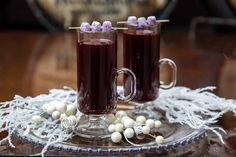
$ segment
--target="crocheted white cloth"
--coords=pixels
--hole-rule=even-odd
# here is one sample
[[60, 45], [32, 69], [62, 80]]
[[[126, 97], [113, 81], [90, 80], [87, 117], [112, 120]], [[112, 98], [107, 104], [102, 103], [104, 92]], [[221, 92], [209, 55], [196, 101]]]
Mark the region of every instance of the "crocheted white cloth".
[[[44, 94], [34, 97], [28, 97], [24, 98], [20, 96], [16, 95], [12, 101], [9, 101], [0, 103], [0, 132], [4, 131], [8, 131], [8, 136], [0, 141], [0, 145], [3, 141], [7, 141], [11, 147], [15, 147], [11, 141], [11, 137], [14, 131], [19, 127], [24, 128], [24, 135], [32, 133], [42, 138], [48, 139], [48, 140], [41, 153], [42, 157], [49, 146], [54, 143], [65, 141], [73, 137], [74, 135], [73, 129], [68, 129], [64, 128], [60, 125], [59, 120], [54, 120], [50, 117], [44, 116], [44, 122], [40, 124], [33, 124], [31, 118], [35, 115], [43, 115], [42, 106], [44, 104], [54, 100], [65, 101], [69, 104], [76, 105], [76, 96], [77, 92], [72, 89], [66, 87], [63, 89], [51, 89], [48, 94]], [[171, 123], [178, 123], [185, 124], [195, 129], [205, 129], [210, 130], [217, 134], [223, 144], [224, 142], [220, 133], [221, 132], [225, 132], [222, 128], [210, 126], [217, 122], [218, 118], [222, 116], [225, 113], [229, 111], [236, 113], [236, 101], [222, 98], [217, 96], [211, 92], [216, 87], [208, 87], [194, 90], [184, 87], [175, 87], [168, 90], [160, 90], [160, 94], [158, 99], [154, 101], [154, 105], [148, 109], [157, 107], [165, 112], [167, 120]]]

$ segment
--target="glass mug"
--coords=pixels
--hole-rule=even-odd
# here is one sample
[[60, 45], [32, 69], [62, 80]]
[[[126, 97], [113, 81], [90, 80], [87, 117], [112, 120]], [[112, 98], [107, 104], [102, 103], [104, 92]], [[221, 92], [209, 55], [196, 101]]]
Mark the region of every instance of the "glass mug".
[[[124, 67], [128, 68], [133, 71], [136, 77], [136, 95], [133, 100], [134, 102], [143, 103], [154, 101], [158, 96], [159, 88], [168, 89], [174, 87], [176, 83], [176, 76], [177, 68], [175, 64], [172, 60], [165, 58], [160, 60], [160, 41], [161, 23], [157, 23], [153, 26], [149, 26], [141, 28], [135, 26], [131, 26], [127, 25], [128, 29], [124, 31], [123, 36], [123, 50], [124, 54], [123, 57], [124, 63]], [[168, 85], [164, 85], [160, 82], [159, 75], [159, 64], [168, 64], [172, 69], [172, 82]], [[124, 86], [125, 84], [124, 92], [126, 96], [130, 92], [130, 88], [131, 84], [128, 77], [124, 77]]]
[[[108, 125], [105, 118], [107, 114], [111, 113], [115, 110], [116, 106], [116, 100], [126, 102], [131, 100], [135, 96], [136, 88], [135, 86], [136, 82], [136, 78], [134, 74], [131, 70], [125, 68], [117, 69], [117, 34], [115, 30], [112, 30], [108, 32], [84, 32], [79, 29], [77, 32], [78, 41], [77, 44], [77, 74], [78, 96], [78, 107], [79, 111], [83, 114], [79, 121], [77, 129], [78, 134], [83, 137], [89, 138], [100, 137], [104, 137], [109, 134], [108, 129]], [[120, 73], [124, 73], [128, 75], [132, 78], [130, 89], [130, 93], [126, 96], [118, 94], [117, 89], [117, 78]]]

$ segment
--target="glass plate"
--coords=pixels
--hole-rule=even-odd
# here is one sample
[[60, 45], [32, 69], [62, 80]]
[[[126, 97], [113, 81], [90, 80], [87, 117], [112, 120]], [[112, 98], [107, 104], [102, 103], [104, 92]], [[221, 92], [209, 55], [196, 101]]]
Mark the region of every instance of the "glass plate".
[[[101, 156], [109, 155], [113, 155], [128, 154], [133, 153], [131, 154], [146, 153], [154, 153], [160, 154], [164, 152], [168, 152], [178, 148], [179, 147], [185, 147], [189, 145], [192, 145], [207, 135], [206, 130], [195, 130], [185, 125], [177, 124], [170, 124], [164, 121], [162, 127], [156, 131], [151, 134], [160, 134], [165, 137], [165, 142], [160, 145], [155, 144], [154, 139], [149, 137], [149, 136], [142, 139], [142, 137], [137, 138], [130, 140], [134, 143], [138, 144], [142, 144], [142, 146], [134, 146], [130, 145], [127, 141], [123, 140], [121, 143], [117, 144], [111, 143], [110, 139], [96, 140], [97, 139], [92, 140], [84, 139], [80, 137], [75, 136], [69, 141], [52, 144], [49, 148], [52, 150], [62, 150], [63, 153], [59, 154], [68, 155], [76, 155], [80, 154], [87, 155], [103, 155]], [[15, 136], [20, 140], [31, 144], [32, 145], [40, 146], [44, 146], [48, 139], [44, 139], [40, 138], [33, 134], [30, 134], [26, 136], [23, 135], [24, 129], [18, 128], [15, 132]], [[39, 148], [36, 152], [30, 152], [33, 153], [39, 153]]]
[[[149, 113], [149, 115], [153, 115], [156, 119], [160, 119], [162, 123], [161, 127], [157, 129], [152, 129], [151, 134], [155, 136], [159, 135], [163, 136], [165, 140], [163, 144], [159, 145], [155, 143], [155, 139], [153, 137], [149, 136], [140, 135], [130, 139], [130, 141], [138, 145], [135, 146], [131, 145], [124, 139], [118, 144], [112, 143], [110, 139], [86, 139], [81, 137], [75, 136], [70, 140], [63, 142], [55, 143], [50, 146], [46, 154], [49, 155], [62, 155], [64, 156], [69, 155], [71, 156], [80, 154], [84, 155], [109, 156], [113, 155], [118, 156], [126, 154], [132, 155], [139, 154], [155, 153], [156, 154], [169, 154], [169, 152], [173, 152], [172, 156], [176, 156], [184, 154], [188, 154], [194, 152], [200, 151], [200, 148], [205, 148], [204, 144], [207, 143], [205, 136], [207, 135], [207, 131], [203, 129], [195, 130], [186, 125], [176, 124], [170, 124], [166, 118], [164, 112], [160, 110], [156, 107], [152, 105], [145, 106], [141, 111], [139, 107], [131, 110], [127, 110], [129, 115], [136, 115], [137, 111], [139, 115], [145, 112]], [[16, 149], [11, 149], [7, 154], [11, 153], [19, 155], [30, 155], [35, 154], [41, 152], [43, 147], [47, 144], [48, 139], [44, 139], [37, 136], [31, 132], [26, 136], [24, 133], [24, 129], [19, 127], [14, 131], [16, 145]], [[118, 91], [122, 93], [122, 89], [119, 87]]]

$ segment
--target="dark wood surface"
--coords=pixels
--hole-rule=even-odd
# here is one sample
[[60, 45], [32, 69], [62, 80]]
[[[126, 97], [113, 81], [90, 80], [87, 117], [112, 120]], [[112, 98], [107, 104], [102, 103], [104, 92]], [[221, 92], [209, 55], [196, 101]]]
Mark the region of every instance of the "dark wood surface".
[[[0, 101], [12, 100], [15, 94], [26, 96], [35, 96], [41, 93], [47, 93], [50, 88], [61, 88], [66, 85], [76, 89], [76, 59], [75, 34], [71, 33], [56, 33], [52, 34], [40, 32], [0, 32]], [[236, 95], [236, 46], [235, 44], [236, 38], [235, 34], [212, 34], [208, 35], [198, 34], [195, 39], [191, 38], [188, 33], [184, 32], [169, 31], [162, 34], [161, 47], [161, 58], [167, 57], [175, 61], [178, 68], [177, 86], [188, 86], [193, 89], [208, 86], [217, 86], [216, 94], [223, 97], [235, 99]], [[228, 140], [227, 151], [224, 147], [213, 144], [208, 144], [207, 153], [214, 156], [223, 153], [229, 156], [234, 156], [235, 151], [236, 139], [232, 138]], [[236, 119], [232, 114], [228, 113], [222, 117], [218, 123], [226, 129], [231, 130], [236, 126]], [[161, 79], [167, 81], [169, 80], [171, 76], [166, 67], [161, 67]], [[119, 35], [118, 65], [122, 67], [122, 45], [121, 38]]]

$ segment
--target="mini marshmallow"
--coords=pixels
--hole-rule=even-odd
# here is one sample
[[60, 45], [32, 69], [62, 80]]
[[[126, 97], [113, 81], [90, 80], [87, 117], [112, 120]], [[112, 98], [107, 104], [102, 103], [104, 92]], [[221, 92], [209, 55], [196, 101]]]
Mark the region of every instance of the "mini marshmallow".
[[144, 28], [143, 27], [147, 26], [146, 20], [145, 17], [139, 17], [138, 20], [138, 27]]
[[136, 122], [140, 124], [145, 124], [146, 120], [147, 119], [143, 116], [139, 116], [136, 118]]
[[134, 135], [134, 130], [132, 128], [129, 128], [125, 129], [124, 133], [123, 131], [124, 136], [128, 138], [132, 138]]
[[156, 17], [154, 16], [149, 16], [146, 21], [149, 26], [154, 26], [156, 23]]
[[150, 132], [150, 128], [147, 126], [143, 126], [142, 129], [142, 133], [145, 134], [149, 134]]
[[118, 123], [114, 126], [116, 127], [115, 130], [117, 132], [121, 132], [125, 129], [124, 128], [123, 124], [119, 123]]
[[89, 23], [87, 22], [82, 22], [80, 28], [80, 30], [86, 32], [91, 31], [91, 27]]
[[122, 140], [122, 136], [121, 133], [117, 132], [115, 132], [111, 134], [111, 138], [112, 142], [117, 143], [118, 143]]
[[53, 105], [51, 105], [47, 107], [47, 111], [46, 112], [51, 115], [56, 109], [57, 108]]
[[67, 105], [66, 115], [71, 116], [72, 115], [76, 115], [77, 111], [77, 108], [73, 105]]
[[157, 144], [161, 144], [164, 143], [164, 137], [162, 136], [157, 136], [155, 139], [155, 140]]
[[102, 32], [108, 32], [112, 30], [112, 23], [109, 21], [104, 21], [102, 25]]
[[135, 26], [137, 26], [138, 21], [137, 23], [137, 17], [135, 16], [129, 16], [127, 21], [128, 25]]
[[124, 122], [124, 127], [127, 128], [132, 128], [134, 125], [134, 120], [129, 118], [127, 118]]
[[67, 109], [67, 104], [64, 102], [58, 102], [56, 106], [56, 110], [60, 112], [61, 113], [65, 113]]
[[146, 119], [145, 125], [149, 127], [151, 129], [155, 127], [155, 121], [152, 119], [148, 119], [147, 121]]
[[108, 128], [108, 131], [111, 132], [115, 132], [116, 130], [116, 126], [114, 124], [110, 124]]
[[157, 120], [155, 120], [154, 124], [155, 122], [155, 128], [160, 128], [162, 124], [161, 121]]
[[125, 116], [127, 116], [127, 113], [125, 111], [121, 110], [119, 111], [117, 111], [115, 115], [116, 117], [120, 119]]
[[55, 120], [60, 118], [61, 113], [58, 111], [54, 111], [52, 114], [52, 118]]
[[121, 123], [125, 124], [123, 123], [128, 119], [132, 119], [130, 117], [126, 116], [125, 116], [121, 118]]
[[37, 115], [34, 115], [34, 117], [33, 115], [31, 119], [34, 124], [39, 124], [43, 121], [41, 116]]
[[98, 32], [102, 30], [102, 28], [101, 23], [97, 21], [93, 21], [91, 26], [91, 30], [94, 32]]

